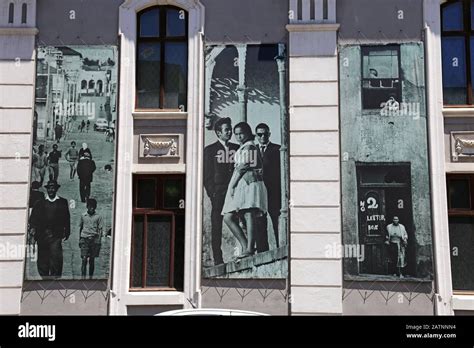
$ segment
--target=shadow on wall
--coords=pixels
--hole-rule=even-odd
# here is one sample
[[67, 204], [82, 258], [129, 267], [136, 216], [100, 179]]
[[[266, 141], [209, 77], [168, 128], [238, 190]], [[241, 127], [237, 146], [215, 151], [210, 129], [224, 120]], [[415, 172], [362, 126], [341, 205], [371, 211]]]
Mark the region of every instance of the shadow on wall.
[[76, 281], [73, 280], [69, 281], [25, 281], [23, 287], [20, 315], [108, 315], [108, 303], [109, 297], [108, 284], [106, 280]]

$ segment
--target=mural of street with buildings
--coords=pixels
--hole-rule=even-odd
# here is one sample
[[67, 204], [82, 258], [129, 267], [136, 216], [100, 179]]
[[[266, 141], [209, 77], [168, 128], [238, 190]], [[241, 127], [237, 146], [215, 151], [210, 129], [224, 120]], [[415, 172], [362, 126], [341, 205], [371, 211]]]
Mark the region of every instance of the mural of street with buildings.
[[[26, 279], [103, 279], [108, 277], [112, 226], [113, 191], [115, 174], [115, 132], [117, 112], [117, 49], [113, 46], [48, 47], [38, 48], [35, 105], [35, 115], [33, 129], [33, 147], [30, 204], [29, 241], [30, 245], [25, 274]], [[68, 202], [60, 213], [54, 210], [56, 217], [48, 220], [48, 209], [57, 209], [53, 204], [56, 200], [54, 194]]]

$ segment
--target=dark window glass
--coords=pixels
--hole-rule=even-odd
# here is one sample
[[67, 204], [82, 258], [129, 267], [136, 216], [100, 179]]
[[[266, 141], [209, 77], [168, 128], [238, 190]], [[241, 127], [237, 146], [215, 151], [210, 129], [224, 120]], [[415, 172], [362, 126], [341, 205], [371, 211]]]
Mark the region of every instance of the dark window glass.
[[175, 216], [175, 229], [174, 252], [174, 284], [176, 289], [182, 289], [184, 284], [184, 256], [185, 228], [185, 214], [179, 214]]
[[463, 26], [463, 4], [460, 0], [459, 2], [453, 3], [445, 6], [442, 11], [443, 23], [443, 31], [462, 31], [464, 27]]
[[167, 12], [167, 37], [186, 36], [186, 13], [184, 10], [168, 9]]
[[363, 109], [380, 109], [387, 103], [400, 103], [402, 100], [402, 96], [399, 67], [400, 65], [400, 51], [399, 46], [389, 46], [377, 47], [362, 47], [362, 70], [363, 78], [362, 83]]
[[138, 53], [137, 72], [136, 76], [138, 89], [137, 87], [138, 100], [137, 107], [140, 108], [160, 108], [160, 91], [161, 57], [161, 45], [158, 43], [140, 43], [138, 46]]
[[21, 22], [22, 24], [26, 24], [27, 22], [27, 4], [23, 3], [25, 4], [22, 4], [22, 17]]
[[165, 44], [165, 100], [164, 109], [176, 109], [186, 105], [187, 89], [187, 43], [181, 42], [169, 42]]
[[164, 208], [169, 209], [180, 209], [180, 200], [184, 200], [183, 184], [182, 180], [168, 179], [164, 181]]
[[140, 19], [140, 34], [139, 32], [140, 37], [158, 37], [160, 34], [160, 20], [159, 22], [160, 13], [158, 7], [153, 9], [145, 12], [141, 14]]
[[169, 286], [170, 266], [171, 230], [171, 217], [167, 216], [147, 215], [147, 263], [146, 286], [149, 287], [164, 287]]
[[139, 34], [137, 46], [137, 72], [136, 76], [137, 96], [136, 107], [140, 109], [165, 109], [186, 111], [187, 101], [187, 60], [188, 56], [187, 47], [187, 15], [186, 11], [169, 6], [160, 6], [143, 12], [138, 15], [139, 27]]
[[450, 209], [471, 209], [470, 198], [470, 187], [468, 179], [457, 179], [455, 180], [450, 180], [448, 188], [449, 200], [450, 203], [449, 206]]
[[8, 19], [8, 23], [10, 23], [10, 24], [14, 22], [14, 5], [15, 4], [11, 3], [9, 5]]
[[464, 217], [450, 216], [449, 220], [449, 224], [451, 256], [451, 262], [453, 289], [456, 290], [474, 290], [474, 217]]
[[474, 30], [474, 0], [471, 0], [471, 30]]
[[442, 40], [443, 64], [443, 81], [444, 103], [448, 105], [462, 105], [467, 103], [467, 75], [465, 51], [465, 41], [463, 37], [443, 37]]
[[155, 208], [156, 204], [155, 200], [156, 190], [156, 181], [153, 179], [141, 179], [137, 181], [137, 208]]
[[143, 270], [143, 264], [144, 242], [144, 215], [135, 215], [134, 218], [133, 237], [132, 246], [133, 250], [132, 269], [132, 287], [143, 287], [143, 276], [142, 278]]

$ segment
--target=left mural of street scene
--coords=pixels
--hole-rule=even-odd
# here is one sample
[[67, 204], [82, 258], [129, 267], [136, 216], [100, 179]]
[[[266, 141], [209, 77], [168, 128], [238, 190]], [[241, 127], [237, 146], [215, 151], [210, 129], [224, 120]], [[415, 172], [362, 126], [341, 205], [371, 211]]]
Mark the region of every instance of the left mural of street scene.
[[29, 208], [28, 241], [25, 280], [58, 279], [108, 279], [111, 246], [115, 167], [115, 133], [117, 117], [117, 48], [113, 46], [71, 46], [54, 47], [49, 46], [37, 48], [37, 63], [35, 105], [33, 128], [32, 166]]

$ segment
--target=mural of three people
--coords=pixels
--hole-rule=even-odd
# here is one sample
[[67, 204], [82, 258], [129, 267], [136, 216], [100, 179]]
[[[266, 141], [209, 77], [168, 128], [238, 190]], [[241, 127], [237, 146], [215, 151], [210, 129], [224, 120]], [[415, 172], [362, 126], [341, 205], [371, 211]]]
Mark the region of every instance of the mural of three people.
[[206, 53], [206, 72], [207, 86], [204, 161], [204, 188], [206, 194], [204, 198], [203, 263], [205, 277], [260, 278], [281, 278], [286, 276], [286, 227], [281, 231], [282, 192], [286, 187], [281, 174], [286, 161], [280, 160], [288, 154], [281, 151], [282, 130], [281, 115], [286, 103], [281, 100], [281, 79], [285, 78], [278, 70], [279, 45], [209, 46]]

